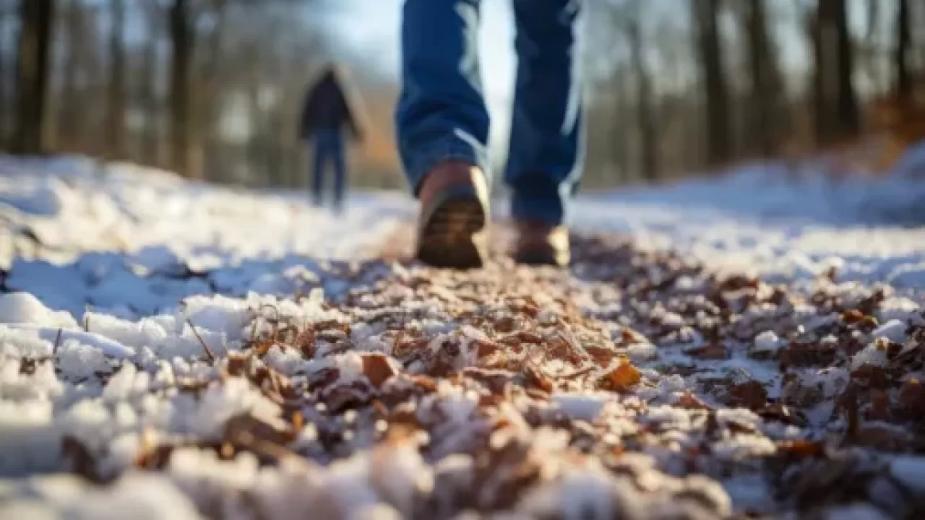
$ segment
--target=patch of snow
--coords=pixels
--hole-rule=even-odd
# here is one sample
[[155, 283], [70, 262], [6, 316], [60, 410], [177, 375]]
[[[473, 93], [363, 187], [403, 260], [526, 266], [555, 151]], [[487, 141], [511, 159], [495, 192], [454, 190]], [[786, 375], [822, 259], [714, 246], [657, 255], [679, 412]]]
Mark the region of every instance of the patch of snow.
[[552, 400], [565, 415], [573, 419], [577, 419], [592, 422], [598, 417], [606, 404], [613, 399], [605, 394], [578, 394], [570, 393], [568, 394], [554, 394], [551, 396]]
[[824, 513], [823, 517], [827, 520], [885, 520], [889, 517], [879, 509], [869, 504], [858, 503], [860, 504], [852, 504], [837, 506], [830, 509]]
[[866, 346], [854, 355], [851, 362], [852, 369], [857, 369], [866, 364], [880, 367], [886, 365], [888, 361], [887, 354], [887, 345], [880, 341], [873, 341]]
[[781, 348], [783, 344], [783, 342], [774, 331], [766, 331], [757, 335], [754, 340], [753, 351], [762, 353], [775, 352]]
[[918, 494], [925, 494], [925, 457], [921, 456], [906, 455], [899, 456], [892, 460], [890, 464], [890, 471], [892, 475], [908, 489]]
[[44, 306], [34, 295], [24, 292], [15, 292], [11, 293], [0, 294], [0, 323], [13, 324], [27, 324], [51, 327], [76, 328], [77, 324], [73, 317], [66, 312], [55, 312]]
[[903, 343], [906, 339], [906, 331], [908, 327], [907, 323], [899, 319], [891, 319], [891, 320], [881, 325], [870, 333], [872, 338], [884, 338], [897, 343]]
[[653, 344], [649, 342], [641, 342], [639, 343], [633, 343], [626, 348], [626, 354], [631, 360], [638, 363], [656, 358], [658, 355], [657, 347]]
[[886, 298], [881, 304], [877, 316], [881, 322], [887, 322], [893, 320], [902, 320], [907, 322], [920, 323], [922, 319], [922, 309], [920, 305], [909, 298], [903, 297], [894, 297]]

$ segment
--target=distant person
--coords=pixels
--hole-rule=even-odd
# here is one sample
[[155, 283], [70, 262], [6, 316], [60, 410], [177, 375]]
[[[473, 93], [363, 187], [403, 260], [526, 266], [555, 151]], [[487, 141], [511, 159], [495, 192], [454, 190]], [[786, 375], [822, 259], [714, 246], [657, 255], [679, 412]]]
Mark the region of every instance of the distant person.
[[317, 206], [322, 204], [327, 166], [332, 166], [334, 174], [334, 208], [339, 211], [343, 208], [347, 179], [347, 169], [344, 135], [347, 131], [355, 140], [362, 141], [362, 133], [357, 121], [355, 113], [345, 89], [341, 73], [335, 65], [328, 65], [307, 93], [301, 118], [300, 135], [312, 148], [313, 155], [312, 166], [312, 191], [313, 201]]
[[[396, 116], [400, 154], [411, 185], [421, 204], [418, 233], [417, 258], [436, 266], [464, 268], [481, 266], [484, 256], [483, 230], [489, 213], [487, 141], [489, 134], [489, 117], [482, 94], [477, 44], [480, 0], [404, 0], [401, 46], [403, 86]], [[512, 191], [511, 210], [518, 234], [514, 252], [515, 260], [530, 264], [568, 265], [570, 257], [568, 232], [564, 224], [568, 200], [575, 191], [580, 174], [582, 112], [579, 85], [574, 65], [576, 51], [573, 31], [581, 0], [513, 0], [517, 31], [516, 50], [519, 58], [509, 157], [504, 179]]]

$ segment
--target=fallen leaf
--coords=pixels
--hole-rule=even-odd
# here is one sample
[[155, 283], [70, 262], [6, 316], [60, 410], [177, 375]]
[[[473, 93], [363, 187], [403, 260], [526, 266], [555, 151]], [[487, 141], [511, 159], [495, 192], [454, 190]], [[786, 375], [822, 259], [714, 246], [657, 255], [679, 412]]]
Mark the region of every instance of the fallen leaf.
[[784, 369], [792, 366], [799, 367], [826, 365], [830, 365], [835, 361], [836, 355], [835, 346], [812, 343], [793, 343], [780, 350], [779, 360], [781, 368]]
[[524, 374], [526, 379], [526, 383], [530, 386], [541, 390], [547, 393], [552, 392], [554, 388], [554, 383], [544, 374], [539, 370], [528, 364], [524, 369]]
[[482, 358], [487, 357], [501, 350], [501, 346], [496, 343], [489, 341], [480, 340], [476, 340], [477, 352], [478, 358]]
[[918, 379], [910, 378], [903, 383], [899, 393], [899, 405], [904, 412], [916, 417], [921, 417], [925, 416], [925, 386]]
[[675, 404], [681, 408], [690, 409], [709, 410], [712, 408], [690, 392], [685, 390], [678, 398]]
[[890, 416], [890, 401], [888, 393], [881, 389], [875, 388], [870, 391], [870, 407], [867, 414], [867, 418], [871, 420], [889, 420]]
[[613, 391], [622, 392], [629, 390], [629, 388], [639, 383], [641, 379], [641, 372], [627, 360], [623, 359], [616, 368], [611, 371], [604, 376], [601, 381], [603, 387]]
[[825, 455], [825, 445], [819, 441], [813, 441], [801, 439], [790, 440], [779, 442], [777, 445], [778, 453], [795, 456], [802, 458], [811, 457], [819, 457]]
[[842, 313], [842, 319], [845, 323], [852, 324], [857, 323], [861, 321], [866, 317], [864, 313], [859, 310], [855, 309], [850, 309]]
[[386, 356], [382, 354], [375, 353], [373, 354], [367, 354], [362, 356], [363, 362], [363, 373], [374, 387], [380, 388], [383, 383], [395, 374], [395, 371], [389, 362]]
[[851, 376], [854, 381], [860, 383], [865, 386], [871, 388], [883, 389], [890, 386], [890, 379], [886, 370], [882, 367], [869, 364], [865, 364], [851, 372]]
[[767, 401], [767, 392], [763, 385], [757, 381], [753, 380], [732, 385], [729, 389], [730, 404], [747, 408], [753, 410], [757, 410], [763, 408]]
[[613, 350], [607, 348], [594, 346], [585, 347], [586, 352], [590, 355], [597, 365], [602, 366], [600, 367], [608, 366], [617, 355]]
[[703, 360], [720, 360], [728, 358], [728, 350], [722, 344], [716, 343], [712, 343], [702, 347], [686, 350], [684, 354]]

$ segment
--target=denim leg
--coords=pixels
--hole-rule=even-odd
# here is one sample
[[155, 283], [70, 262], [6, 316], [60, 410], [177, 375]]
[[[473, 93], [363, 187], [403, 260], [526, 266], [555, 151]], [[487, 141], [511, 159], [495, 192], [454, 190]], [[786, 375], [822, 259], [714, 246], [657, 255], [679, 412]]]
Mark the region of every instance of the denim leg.
[[402, 89], [396, 113], [396, 121], [399, 150], [411, 186], [416, 194], [424, 176], [437, 162], [452, 159], [469, 162], [487, 171], [486, 149], [489, 131], [489, 116], [482, 96], [477, 41], [480, 0], [404, 0], [402, 34]]
[[519, 59], [509, 155], [505, 178], [513, 193], [511, 209], [513, 218], [534, 220], [554, 224], [562, 223], [566, 217], [568, 200], [576, 190], [581, 171], [583, 151], [581, 87], [574, 67], [575, 53], [574, 23], [578, 15], [580, 0], [513, 0], [517, 29], [516, 48]]
[[335, 193], [334, 202], [335, 208], [339, 210], [343, 207], [343, 203], [345, 196], [347, 178], [347, 174], [344, 145], [342, 135], [339, 133], [333, 136], [332, 145], [332, 159], [334, 168], [335, 180]]
[[323, 134], [316, 134], [313, 138], [314, 140], [312, 168], [312, 200], [315, 205], [321, 205], [323, 197], [324, 177], [324, 172], [327, 154]]

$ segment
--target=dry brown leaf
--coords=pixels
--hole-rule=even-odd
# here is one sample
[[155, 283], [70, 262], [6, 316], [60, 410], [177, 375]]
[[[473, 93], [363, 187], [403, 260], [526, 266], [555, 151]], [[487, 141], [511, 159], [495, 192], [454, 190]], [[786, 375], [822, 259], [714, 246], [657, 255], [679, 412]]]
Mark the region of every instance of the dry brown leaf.
[[918, 418], [925, 416], [925, 386], [918, 379], [910, 378], [903, 383], [899, 393], [899, 404], [903, 411]]
[[686, 391], [679, 396], [675, 404], [677, 406], [687, 409], [709, 410], [712, 408], [689, 391]]
[[363, 373], [374, 387], [380, 388], [383, 383], [395, 374], [395, 371], [384, 354], [374, 353], [372, 354], [366, 354], [362, 356], [363, 362]]
[[524, 369], [524, 373], [527, 385], [529, 386], [543, 391], [550, 394], [554, 389], [554, 382], [550, 379], [538, 369], [528, 364]]
[[800, 367], [824, 365], [830, 365], [835, 362], [836, 352], [834, 346], [811, 343], [792, 343], [781, 350], [779, 355], [780, 365], [782, 369], [793, 366]]
[[586, 352], [590, 355], [597, 365], [602, 367], [609, 366], [612, 361], [616, 357], [616, 353], [612, 350], [607, 348], [594, 346], [585, 347]]
[[865, 364], [851, 372], [852, 380], [870, 388], [884, 389], [890, 386], [890, 377], [886, 370], [882, 367], [869, 364]]
[[764, 407], [767, 401], [767, 392], [763, 385], [757, 381], [753, 380], [732, 385], [729, 389], [730, 404], [745, 407], [754, 410], [758, 410]]
[[846, 311], [842, 313], [842, 319], [845, 323], [852, 324], [857, 323], [865, 319], [865, 314], [859, 310], [855, 309], [851, 309]]
[[890, 410], [890, 401], [888, 393], [881, 389], [875, 388], [870, 391], [870, 407], [867, 414], [867, 418], [871, 420], [889, 420], [891, 415]]
[[801, 458], [812, 457], [819, 457], [825, 455], [825, 446], [822, 442], [799, 439], [797, 440], [791, 440], [783, 441], [777, 444], [777, 448], [779, 453], [787, 455], [794, 456]]
[[687, 350], [684, 354], [703, 360], [720, 360], [728, 358], [728, 350], [722, 344], [716, 343], [712, 343], [702, 347]]
[[478, 358], [482, 358], [487, 357], [503, 349], [499, 344], [491, 341], [480, 340], [476, 340], [477, 352]]
[[641, 378], [641, 372], [626, 359], [623, 359], [616, 368], [605, 375], [601, 380], [601, 385], [605, 388], [613, 391], [624, 392], [640, 382]]

